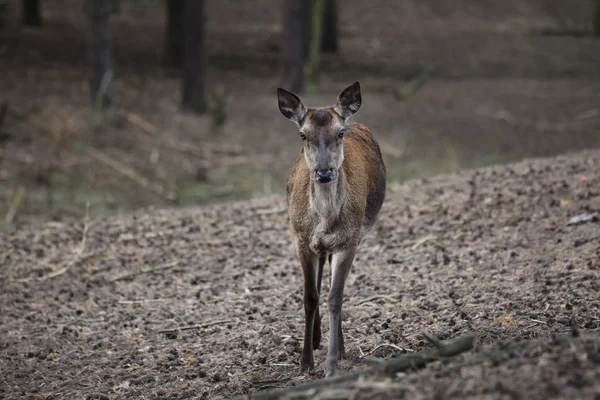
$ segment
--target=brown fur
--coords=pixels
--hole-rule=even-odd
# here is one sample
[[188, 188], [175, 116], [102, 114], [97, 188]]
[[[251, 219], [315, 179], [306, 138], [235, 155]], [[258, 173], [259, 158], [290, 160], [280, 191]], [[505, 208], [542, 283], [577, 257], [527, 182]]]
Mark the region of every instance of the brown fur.
[[[335, 238], [331, 240], [331, 245], [320, 247], [320, 253], [330, 253], [342, 246], [357, 245], [361, 238], [374, 224], [384, 198], [386, 186], [385, 177], [386, 173], [379, 147], [368, 128], [361, 124], [354, 123], [346, 127], [348, 133], [344, 136], [344, 162], [342, 166], [343, 174], [339, 176], [338, 185], [346, 186], [349, 193], [347, 204], [341, 207], [341, 213], [331, 228]], [[294, 162], [289, 175], [287, 185], [287, 199], [289, 216], [293, 231], [298, 240], [303, 244], [310, 244], [312, 236], [318, 223], [319, 216], [310, 210], [311, 174], [302, 153]], [[311, 119], [311, 114], [306, 116]]]
[[287, 199], [289, 216], [304, 277], [305, 334], [301, 363], [301, 372], [305, 372], [314, 367], [313, 349], [318, 348], [321, 340], [319, 308], [319, 298], [324, 264], [328, 259], [331, 266], [331, 284], [328, 296], [328, 305], [330, 316], [330, 335], [325, 370], [327, 376], [336, 373], [338, 359], [345, 356], [342, 330], [341, 313], [344, 285], [351, 268], [357, 249], [364, 235], [374, 224], [384, 199], [386, 184], [386, 173], [379, 146], [368, 129], [362, 125], [348, 121], [359, 110], [362, 101], [359, 83], [355, 82], [339, 95], [337, 104], [332, 107], [307, 109], [296, 95], [283, 89], [277, 89], [280, 112], [298, 125], [303, 142], [303, 151], [292, 166], [287, 184]]

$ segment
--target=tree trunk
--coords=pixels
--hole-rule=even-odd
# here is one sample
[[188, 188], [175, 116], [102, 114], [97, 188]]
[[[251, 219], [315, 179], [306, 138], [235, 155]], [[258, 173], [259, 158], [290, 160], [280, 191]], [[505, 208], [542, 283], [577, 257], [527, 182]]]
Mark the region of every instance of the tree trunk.
[[90, 82], [90, 92], [92, 104], [95, 108], [102, 110], [107, 108], [113, 103], [114, 91], [113, 93], [112, 38], [109, 19], [110, 15], [110, 0], [86, 0], [86, 11], [89, 17], [90, 23], [90, 29], [88, 47], [90, 67], [91, 71]]
[[309, 55], [309, 80], [312, 85], [317, 85], [319, 78], [319, 68], [322, 33], [324, 10], [324, 0], [313, 0], [311, 12], [311, 33]]
[[596, 0], [595, 12], [594, 17], [594, 32], [595, 36], [600, 37], [600, 0]]
[[336, 0], [325, 0], [325, 6], [323, 20], [321, 51], [325, 53], [335, 53], [339, 50], [338, 27], [338, 12]]
[[8, 18], [8, 0], [0, 0], [0, 57], [4, 54], [6, 50], [6, 46], [5, 42], [7, 22]]
[[304, 67], [306, 51], [307, 36], [305, 31], [307, 27], [306, 19], [304, 17], [307, 10], [308, 0], [285, 0], [283, 15], [283, 38], [281, 57], [282, 55], [282, 85], [292, 91], [300, 94], [304, 89]]
[[183, 51], [184, 57], [183, 88], [183, 108], [196, 113], [202, 113], [206, 111], [205, 90], [205, 68], [206, 59], [204, 41], [205, 37], [204, 0], [190, 0], [185, 1], [184, 24], [184, 46]]
[[165, 51], [165, 64], [170, 67], [181, 68], [183, 67], [184, 28], [183, 29], [184, 21], [185, 0], [167, 0], [165, 4], [166, 6], [166, 28]]
[[42, 24], [41, 12], [39, 0], [22, 0], [22, 24], [29, 26], [40, 27]]

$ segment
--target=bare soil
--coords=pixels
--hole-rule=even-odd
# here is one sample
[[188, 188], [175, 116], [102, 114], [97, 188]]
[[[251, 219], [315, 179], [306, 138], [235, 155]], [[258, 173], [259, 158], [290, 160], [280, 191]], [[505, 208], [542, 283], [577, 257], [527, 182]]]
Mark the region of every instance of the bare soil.
[[[19, 0], [11, 0], [11, 25], [7, 35], [7, 52], [0, 57], [0, 103], [8, 103], [9, 112], [0, 131], [0, 163], [0, 214], [7, 215], [21, 184], [26, 190], [12, 222], [83, 215], [88, 200], [91, 215], [119, 212], [151, 205], [183, 205], [282, 193], [287, 168], [300, 148], [294, 126], [280, 115], [275, 103], [281, 26], [281, 1], [275, 0], [244, 2], [225, 0], [207, 2], [207, 30], [209, 99], [214, 103], [221, 89], [225, 94], [225, 125], [218, 130], [211, 126], [212, 115], [198, 116], [180, 112], [180, 71], [163, 69], [164, 15], [163, 2], [122, 0], [121, 12], [112, 17], [115, 46], [116, 117], [98, 119], [89, 109], [86, 53], [87, 23], [80, 1], [68, 0], [43, 4], [44, 29], [18, 27]], [[391, 179], [406, 179], [575, 150], [600, 147], [598, 96], [600, 92], [600, 40], [590, 36], [594, 3], [588, 0], [509, 0], [500, 2], [491, 0], [431, 1], [371, 1], [347, 0], [341, 8], [341, 53], [324, 56], [322, 81], [317, 92], [302, 96], [308, 105], [331, 104], [342, 89], [357, 79], [362, 83], [364, 104], [356, 118], [370, 127], [380, 140]], [[437, 69], [421, 89], [402, 102], [393, 95], [423, 65], [433, 65]], [[146, 123], [131, 123], [131, 114]]]
[[[316, 351], [317, 371], [307, 376], [297, 375], [303, 328], [302, 275], [294, 253], [282, 196], [274, 196], [245, 201], [176, 210], [140, 211], [126, 216], [97, 218], [60, 223], [50, 222], [10, 229], [0, 237], [1, 276], [0, 315], [0, 397], [8, 399], [223, 398], [321, 378], [325, 349]], [[342, 315], [348, 358], [341, 363], [343, 370], [363, 368], [363, 354], [386, 358], [429, 347], [421, 334], [426, 330], [446, 339], [473, 331], [478, 352], [388, 380], [373, 378], [342, 389], [335, 398], [382, 398], [591, 399], [600, 397], [600, 226], [598, 220], [568, 225], [573, 216], [600, 212], [600, 151], [596, 150], [391, 184], [379, 223], [364, 241], [347, 284]], [[202, 326], [172, 334], [158, 331], [197, 324]], [[323, 311], [324, 339], [328, 338], [328, 315]], [[316, 391], [313, 398], [332, 398]]]

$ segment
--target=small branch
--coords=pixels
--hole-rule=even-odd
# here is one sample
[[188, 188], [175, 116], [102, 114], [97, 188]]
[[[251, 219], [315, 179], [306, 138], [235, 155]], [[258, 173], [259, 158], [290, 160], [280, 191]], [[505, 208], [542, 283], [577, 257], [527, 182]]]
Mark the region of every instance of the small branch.
[[158, 299], [149, 299], [129, 300], [119, 300], [118, 303], [121, 304], [140, 304], [147, 303], [162, 302], [168, 300], [164, 298], [160, 298]]
[[361, 353], [360, 358], [364, 358], [367, 360], [368, 356], [372, 354], [379, 349], [385, 347], [390, 347], [395, 349], [399, 351], [413, 352], [413, 350], [411, 349], [405, 349], [393, 344], [380, 344], [368, 352], [367, 353], [363, 353], [359, 346], [359, 350]]
[[375, 361], [371, 358], [369, 362], [376, 365], [370, 368], [338, 375], [322, 380], [315, 381], [293, 387], [288, 387], [266, 392], [252, 394], [237, 397], [233, 400], [251, 399], [258, 400], [262, 400], [282, 397], [297, 398], [300, 393], [309, 392], [314, 394], [315, 389], [330, 388], [338, 384], [356, 379], [360, 377], [380, 372], [393, 377], [397, 373], [413, 368], [423, 368], [429, 362], [443, 359], [449, 357], [454, 356], [472, 349], [474, 341], [474, 335], [468, 334], [452, 340], [444, 341], [439, 343], [439, 347], [406, 356], [401, 356], [387, 360]]
[[[37, 278], [38, 281], [44, 281], [61, 275], [68, 271], [70, 268], [80, 260], [85, 250], [86, 246], [87, 236], [89, 228], [88, 220], [89, 218], [89, 202], [86, 202], [85, 214], [83, 219], [84, 223], [81, 240], [78, 248], [74, 251], [73, 256], [69, 262], [62, 268], [41, 277]], [[19, 282], [28, 282], [32, 280], [32, 278], [26, 278], [17, 280]]]
[[109, 280], [110, 282], [114, 282], [131, 278], [140, 275], [160, 271], [167, 270], [179, 264], [178, 260], [170, 263], [160, 265], [150, 268], [143, 268], [114, 277]]
[[425, 243], [432, 240], [436, 240], [437, 238], [437, 236], [433, 235], [428, 235], [416, 241], [415, 243], [411, 248], [411, 250], [415, 250], [416, 249]]
[[398, 298], [402, 295], [398, 294], [390, 295], [386, 295], [380, 294], [382, 295], [375, 295], [365, 299], [363, 299], [354, 304], [358, 305], [362, 305], [362, 304], [382, 299], [387, 301], [391, 303], [395, 303], [398, 302]]
[[213, 326], [218, 325], [234, 322], [237, 320], [227, 319], [225, 320], [218, 320], [205, 323], [178, 327], [170, 329], [163, 329], [158, 331], [158, 333], [172, 333], [189, 330], [200, 329]]

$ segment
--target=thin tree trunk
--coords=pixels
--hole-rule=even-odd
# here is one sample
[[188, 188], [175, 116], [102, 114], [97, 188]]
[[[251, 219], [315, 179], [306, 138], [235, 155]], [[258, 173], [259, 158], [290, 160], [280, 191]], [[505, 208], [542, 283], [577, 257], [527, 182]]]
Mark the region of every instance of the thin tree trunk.
[[325, 7], [324, 11], [322, 35], [321, 47], [321, 51], [325, 53], [336, 53], [339, 49], [338, 26], [338, 12], [336, 0], [325, 0]]
[[596, 0], [595, 12], [594, 17], [594, 32], [595, 36], [600, 37], [600, 0]]
[[22, 24], [29, 26], [41, 27], [42, 23], [40, 4], [39, 0], [22, 0]]
[[301, 93], [304, 89], [305, 81], [304, 75], [306, 33], [305, 31], [307, 23], [304, 17], [306, 10], [307, 0], [285, 0], [283, 15], [282, 55], [282, 85], [297, 93]]
[[168, 0], [165, 2], [166, 10], [166, 29], [165, 52], [165, 61], [167, 66], [178, 68], [182, 68], [183, 64], [184, 28], [183, 29], [184, 21], [185, 0]]
[[89, 36], [88, 49], [91, 73], [90, 80], [90, 92], [92, 104], [96, 109], [107, 109], [114, 101], [113, 82], [112, 35], [110, 25], [110, 0], [86, 0], [86, 11], [89, 17], [90, 23], [90, 31]]
[[6, 46], [5, 41], [7, 25], [8, 13], [8, 0], [0, 0], [0, 56], [2, 56], [6, 50]]
[[319, 78], [319, 68], [322, 33], [324, 10], [324, 0], [313, 0], [311, 16], [311, 34], [309, 54], [309, 80], [312, 85], [317, 85]]
[[185, 2], [184, 23], [184, 47], [183, 52], [184, 56], [183, 91], [183, 108], [196, 113], [202, 113], [206, 111], [205, 90], [205, 68], [206, 59], [204, 41], [205, 39], [204, 0], [189, 0]]

